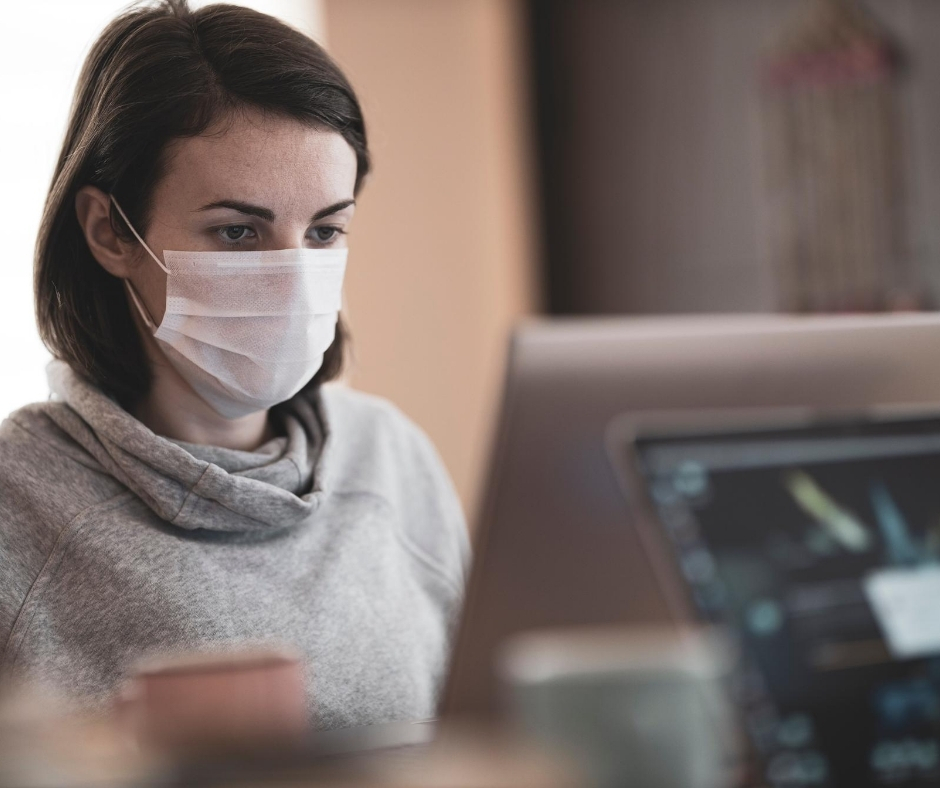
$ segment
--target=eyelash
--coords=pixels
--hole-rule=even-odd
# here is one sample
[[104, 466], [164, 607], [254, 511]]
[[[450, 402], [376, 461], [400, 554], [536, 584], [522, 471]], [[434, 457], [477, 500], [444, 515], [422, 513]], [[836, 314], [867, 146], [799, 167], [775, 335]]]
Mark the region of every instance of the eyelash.
[[[243, 239], [255, 237], [256, 234], [251, 226], [242, 224], [234, 224], [217, 228], [216, 232], [223, 243], [228, 246], [241, 246]], [[347, 232], [338, 226], [329, 225], [312, 228], [312, 232], [316, 232], [326, 230], [332, 231], [329, 239], [323, 239], [317, 238], [313, 239], [318, 243], [328, 245], [336, 241], [341, 235], [345, 235]], [[225, 234], [229, 231], [243, 229], [248, 231], [253, 235], [247, 236], [243, 234], [240, 238], [236, 239], [227, 238]]]

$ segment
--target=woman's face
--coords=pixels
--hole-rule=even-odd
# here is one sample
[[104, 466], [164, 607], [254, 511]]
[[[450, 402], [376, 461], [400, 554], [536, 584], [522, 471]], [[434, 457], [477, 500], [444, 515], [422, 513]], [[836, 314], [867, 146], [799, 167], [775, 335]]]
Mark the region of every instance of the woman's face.
[[[343, 248], [355, 206], [353, 195], [357, 171], [356, 153], [336, 131], [318, 130], [297, 121], [248, 111], [240, 114], [217, 132], [174, 141], [167, 152], [167, 170], [153, 193], [149, 225], [142, 237], [162, 261], [164, 250], [183, 251], [268, 250], [295, 248]], [[157, 325], [165, 312], [167, 274], [140, 248], [128, 276]]]

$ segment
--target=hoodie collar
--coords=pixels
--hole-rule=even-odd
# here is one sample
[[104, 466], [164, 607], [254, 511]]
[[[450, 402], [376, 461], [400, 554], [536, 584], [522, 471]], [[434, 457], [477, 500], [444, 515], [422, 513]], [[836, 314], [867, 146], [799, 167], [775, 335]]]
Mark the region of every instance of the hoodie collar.
[[74, 371], [64, 361], [51, 361], [47, 373], [53, 396], [67, 407], [49, 407], [49, 415], [67, 434], [93, 456], [102, 469], [132, 491], [164, 521], [187, 530], [201, 529], [228, 532], [257, 532], [274, 531], [298, 525], [314, 513], [327, 493], [323, 486], [323, 459], [329, 438], [319, 393], [303, 392], [272, 410], [272, 417], [277, 419], [282, 435], [249, 452], [184, 443], [156, 435], [100, 389]]

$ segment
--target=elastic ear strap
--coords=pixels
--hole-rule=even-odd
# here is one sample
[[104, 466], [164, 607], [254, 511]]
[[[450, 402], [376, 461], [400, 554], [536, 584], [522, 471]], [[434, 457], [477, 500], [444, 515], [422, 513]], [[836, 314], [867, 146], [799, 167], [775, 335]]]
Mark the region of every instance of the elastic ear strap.
[[146, 326], [153, 332], [156, 332], [156, 327], [139, 298], [134, 288], [128, 280], [123, 279], [125, 286], [133, 302]]
[[110, 199], [129, 228], [135, 237], [155, 261], [161, 269], [165, 271], [168, 275], [172, 272], [163, 264], [136, 230], [129, 220], [114, 196], [111, 193]]

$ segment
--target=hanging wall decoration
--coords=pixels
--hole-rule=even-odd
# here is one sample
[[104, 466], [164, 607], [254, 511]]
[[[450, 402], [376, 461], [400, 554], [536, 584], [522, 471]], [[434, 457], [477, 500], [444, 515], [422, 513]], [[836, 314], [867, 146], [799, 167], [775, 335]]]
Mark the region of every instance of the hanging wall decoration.
[[878, 25], [853, 0], [810, 0], [798, 22], [786, 31], [763, 59], [761, 78], [761, 113], [764, 207], [767, 249], [774, 272], [779, 306], [785, 310], [811, 312], [868, 311], [910, 307], [915, 300], [903, 242], [902, 158], [898, 111], [899, 58], [896, 50]]

